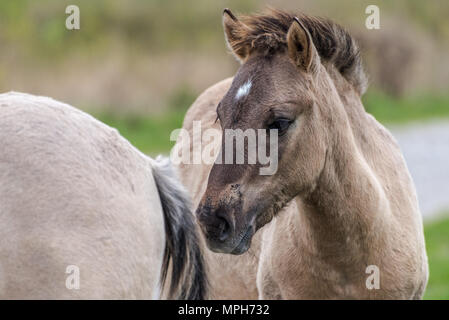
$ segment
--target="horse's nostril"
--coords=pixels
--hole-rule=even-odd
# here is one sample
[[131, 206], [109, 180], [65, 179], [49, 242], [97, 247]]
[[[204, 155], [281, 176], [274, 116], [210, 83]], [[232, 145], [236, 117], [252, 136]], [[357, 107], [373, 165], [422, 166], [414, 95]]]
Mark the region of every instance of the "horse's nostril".
[[221, 222], [219, 232], [219, 240], [223, 242], [227, 240], [229, 238], [231, 229], [229, 222], [225, 219], [220, 217]]
[[197, 217], [207, 238], [211, 241], [219, 242], [220, 243], [224, 243], [229, 240], [233, 233], [233, 226], [231, 218], [227, 214], [223, 207], [216, 208], [208, 206], [200, 206], [196, 211]]

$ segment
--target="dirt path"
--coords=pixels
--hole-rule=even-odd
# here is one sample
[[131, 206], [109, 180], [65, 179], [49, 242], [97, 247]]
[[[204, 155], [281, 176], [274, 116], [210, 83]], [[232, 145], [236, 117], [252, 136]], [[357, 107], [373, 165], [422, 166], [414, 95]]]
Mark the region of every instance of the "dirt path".
[[445, 211], [449, 214], [449, 122], [434, 122], [423, 124], [416, 124], [403, 127], [390, 127], [390, 129], [398, 141], [403, 152], [417, 189], [421, 209], [424, 219], [434, 218]]

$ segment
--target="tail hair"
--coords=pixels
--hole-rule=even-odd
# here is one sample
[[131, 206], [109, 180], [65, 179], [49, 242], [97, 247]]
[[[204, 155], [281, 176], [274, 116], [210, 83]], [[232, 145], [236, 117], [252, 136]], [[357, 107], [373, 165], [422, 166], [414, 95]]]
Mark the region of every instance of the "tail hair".
[[194, 216], [191, 210], [191, 205], [189, 197], [176, 176], [168, 158], [158, 157], [153, 167], [153, 174], [159, 193], [164, 216], [166, 237], [166, 244], [161, 275], [161, 285], [162, 291], [165, 286], [169, 271], [171, 261], [171, 271], [170, 284], [168, 294], [168, 298], [186, 300], [201, 300], [206, 298], [207, 292], [207, 279], [206, 268], [199, 242], [199, 237]]

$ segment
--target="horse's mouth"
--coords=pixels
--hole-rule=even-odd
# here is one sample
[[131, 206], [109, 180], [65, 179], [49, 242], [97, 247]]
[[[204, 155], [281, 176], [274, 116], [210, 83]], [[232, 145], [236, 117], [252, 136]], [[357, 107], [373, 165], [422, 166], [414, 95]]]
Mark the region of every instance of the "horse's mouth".
[[246, 252], [250, 248], [251, 244], [252, 237], [254, 234], [254, 229], [251, 225], [242, 237], [239, 243], [238, 244], [230, 253], [234, 255], [240, 255]]

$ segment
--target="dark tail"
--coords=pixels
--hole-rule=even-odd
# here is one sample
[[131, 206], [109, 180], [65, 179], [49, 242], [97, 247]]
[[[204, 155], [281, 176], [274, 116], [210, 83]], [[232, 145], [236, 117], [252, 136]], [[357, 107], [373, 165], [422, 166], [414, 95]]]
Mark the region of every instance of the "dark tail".
[[161, 277], [161, 288], [163, 289], [170, 267], [171, 260], [171, 269], [170, 286], [168, 294], [168, 298], [195, 300], [205, 299], [207, 292], [207, 278], [204, 261], [199, 243], [199, 239], [193, 214], [191, 210], [190, 200], [180, 182], [175, 176], [170, 163], [169, 159], [163, 159], [159, 157], [153, 167], [153, 175], [158, 189], [164, 215], [166, 238], [166, 246], [163, 263]]

